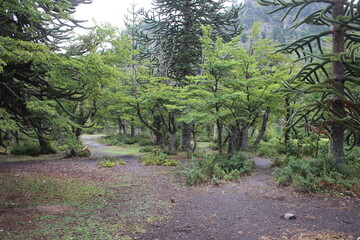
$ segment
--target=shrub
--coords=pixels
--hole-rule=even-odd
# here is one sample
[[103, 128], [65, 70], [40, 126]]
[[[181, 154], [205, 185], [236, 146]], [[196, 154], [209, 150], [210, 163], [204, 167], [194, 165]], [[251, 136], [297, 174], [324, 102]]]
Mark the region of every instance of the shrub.
[[101, 142], [108, 145], [115, 145], [120, 146], [126, 144], [132, 144], [139, 143], [139, 145], [143, 146], [152, 145], [152, 142], [149, 136], [143, 134], [139, 135], [132, 136], [128, 134], [118, 134], [114, 135], [111, 135], [105, 136], [101, 138]]
[[179, 163], [179, 161], [169, 159], [167, 154], [163, 153], [160, 149], [155, 149], [154, 151], [145, 155], [141, 156], [140, 157], [140, 161], [141, 161], [143, 165], [154, 165], [173, 166], [177, 166]]
[[215, 150], [219, 150], [217, 143], [211, 142], [208, 144], [208, 147], [212, 150], [217, 151]]
[[35, 142], [24, 142], [13, 146], [13, 147], [11, 151], [12, 154], [17, 155], [22, 155], [37, 156], [41, 154], [42, 152], [42, 148]]
[[274, 141], [268, 142], [263, 142], [263, 140], [260, 144], [258, 149], [257, 152], [260, 156], [273, 157], [278, 155], [279, 154], [276, 147], [277, 143], [272, 142]]
[[293, 157], [289, 157], [283, 167], [276, 170], [274, 173], [277, 182], [281, 185], [292, 185], [297, 189], [304, 192], [327, 191], [335, 191], [354, 192], [358, 191], [360, 183], [358, 175], [357, 178], [346, 172], [346, 166], [340, 168], [335, 165], [335, 161], [330, 157], [326, 155], [316, 158], [309, 158], [311, 159]]
[[76, 151], [82, 149], [83, 147], [82, 142], [74, 137], [75, 136], [69, 136], [67, 137], [61, 141], [60, 145], [56, 148], [58, 148], [58, 150], [62, 151], [66, 150], [67, 151], [73, 150], [72, 149]]
[[149, 146], [145, 146], [147, 147], [143, 147], [138, 151], [143, 153], [146, 152], [156, 152], [157, 149], [155, 147]]
[[125, 163], [122, 159], [118, 159], [112, 156], [111, 157], [101, 158], [103, 159], [99, 161], [99, 165], [103, 167], [109, 167], [109, 168], [113, 167], [117, 165], [124, 165]]
[[146, 146], [153, 145], [153, 141], [149, 138], [142, 138], [138, 140], [139, 145], [142, 146]]
[[213, 138], [208, 136], [198, 136], [197, 139], [198, 142], [212, 142], [213, 140]]
[[228, 155], [206, 154], [203, 158], [198, 160], [194, 159], [182, 170], [181, 169], [180, 174], [184, 175], [186, 179], [187, 184], [191, 185], [195, 185], [207, 181], [212, 181], [213, 183], [217, 183], [222, 180], [235, 180], [241, 176], [250, 173], [253, 169], [255, 165], [252, 161], [246, 159], [244, 155], [240, 153], [237, 153], [233, 155]]
[[350, 150], [345, 152], [346, 156], [346, 160], [348, 164], [349, 163], [360, 164], [360, 146], [356, 146], [354, 147]]

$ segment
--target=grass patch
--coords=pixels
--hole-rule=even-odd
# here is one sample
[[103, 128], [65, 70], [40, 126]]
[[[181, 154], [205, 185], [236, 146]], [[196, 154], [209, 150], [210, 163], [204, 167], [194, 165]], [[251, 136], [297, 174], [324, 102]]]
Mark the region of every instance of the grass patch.
[[70, 178], [61, 178], [38, 175], [27, 175], [8, 173], [10, 174], [2, 174], [0, 177], [1, 184], [0, 189], [1, 194], [0, 199], [0, 207], [10, 208], [20, 207], [25, 204], [37, 205], [50, 204], [61, 204], [69, 206], [79, 207], [93, 197], [105, 194], [105, 190], [93, 183], [84, 181], [80, 179]]
[[[139, 178], [135, 176], [122, 175], [109, 175], [107, 181], [100, 180], [90, 181], [67, 176], [51, 176], [33, 173], [6, 173], [0, 175], [0, 209], [6, 212], [0, 219], [0, 229], [4, 229], [0, 234], [0, 240], [21, 239], [121, 239], [127, 235], [144, 233], [148, 223], [163, 219], [171, 205], [159, 200], [154, 190], [155, 186], [146, 184], [147, 179]], [[51, 207], [65, 210], [60, 212], [41, 212], [41, 209], [47, 209]], [[161, 208], [161, 214], [158, 213]]]
[[139, 154], [140, 152], [141, 146], [138, 144], [133, 144], [131, 145], [113, 146], [111, 148], [107, 149], [104, 150], [105, 153], [111, 154], [128, 155], [135, 154]]
[[63, 157], [59, 154], [55, 154], [57, 155], [40, 155], [36, 157], [28, 156], [8, 156], [2, 157], [0, 158], [0, 162], [17, 162], [34, 161], [45, 161], [50, 160], [48, 161], [60, 159]]

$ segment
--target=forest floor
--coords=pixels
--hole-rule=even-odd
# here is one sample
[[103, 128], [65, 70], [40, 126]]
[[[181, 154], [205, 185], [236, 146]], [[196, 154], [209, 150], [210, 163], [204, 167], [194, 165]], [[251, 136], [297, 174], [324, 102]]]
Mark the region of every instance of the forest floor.
[[[250, 176], [241, 178], [239, 182], [222, 183], [217, 186], [206, 184], [194, 187], [186, 186], [181, 178], [176, 177], [176, 168], [159, 166], [142, 166], [137, 156], [109, 153], [112, 147], [99, 144], [96, 136], [83, 136], [83, 142], [92, 150], [92, 158], [83, 158], [61, 159], [60, 155], [22, 160], [18, 161], [13, 156], [0, 156], [0, 239], [111, 239], [172, 240], [176, 239], [203, 240], [238, 239], [242, 240], [305, 239], [316, 239], [320, 240], [337, 239], [351, 240], [360, 237], [360, 197], [351, 197], [320, 195], [312, 195], [296, 192], [291, 188], [279, 187], [271, 181], [272, 177], [271, 160], [263, 158], [253, 158], [259, 169]], [[121, 157], [127, 164], [108, 168], [98, 166], [99, 159], [107, 156]], [[294, 213], [297, 219], [288, 220], [280, 218], [284, 213]]]

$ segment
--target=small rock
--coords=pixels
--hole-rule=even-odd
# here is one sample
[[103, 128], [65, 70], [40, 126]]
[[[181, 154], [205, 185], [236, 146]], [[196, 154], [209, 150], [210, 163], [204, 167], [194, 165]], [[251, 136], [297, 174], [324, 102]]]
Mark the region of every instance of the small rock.
[[291, 213], [287, 213], [283, 215], [280, 217], [287, 220], [291, 220], [296, 219], [296, 218], [295, 214]]
[[45, 184], [47, 182], [44, 180], [43, 179], [42, 184]]

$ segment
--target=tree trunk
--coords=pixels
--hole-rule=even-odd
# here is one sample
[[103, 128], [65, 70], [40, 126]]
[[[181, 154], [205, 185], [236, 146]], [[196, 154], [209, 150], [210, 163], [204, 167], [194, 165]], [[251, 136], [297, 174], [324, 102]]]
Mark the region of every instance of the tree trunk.
[[165, 142], [164, 135], [160, 132], [154, 132], [155, 136], [155, 145], [163, 146]]
[[198, 146], [197, 142], [197, 138], [196, 127], [194, 123], [192, 127], [193, 144], [192, 152], [195, 153], [195, 152], [197, 148], [197, 144]]
[[[344, 164], [344, 127], [341, 123], [334, 121], [332, 125], [331, 134], [331, 148], [333, 156], [335, 159], [338, 166]], [[332, 64], [333, 87], [341, 94], [345, 93], [344, 92], [345, 66], [339, 61], [333, 61]], [[333, 54], [337, 54], [344, 52], [345, 40], [345, 32], [344, 28], [336, 24], [333, 24]], [[333, 100], [332, 109], [334, 113], [334, 118], [341, 118], [345, 117], [345, 108], [340, 95], [334, 93]], [[340, 16], [344, 14], [344, 8], [342, 0], [333, 0], [333, 18], [336, 19]]]
[[132, 123], [130, 126], [130, 131], [131, 137], [134, 137], [135, 135], [135, 127]]
[[239, 123], [233, 124], [235, 125], [230, 126], [228, 136], [228, 153], [230, 154], [240, 150], [242, 145], [243, 132], [241, 130], [238, 124]]
[[219, 154], [222, 154], [222, 149], [223, 145], [222, 138], [222, 125], [218, 119], [216, 123], [217, 135], [217, 146]]
[[0, 146], [6, 149], [6, 147], [3, 141], [1, 128], [0, 130]]
[[170, 134], [169, 143], [169, 154], [173, 154], [175, 151], [175, 143], [177, 138], [176, 133], [172, 133]]
[[270, 107], [267, 107], [263, 115], [262, 125], [260, 130], [259, 133], [259, 134], [253, 144], [255, 146], [257, 146], [260, 142], [265, 133], [267, 127], [267, 123], [270, 115], [270, 111], [271, 111]]
[[[290, 119], [291, 115], [290, 100], [289, 98], [285, 98], [286, 115], [285, 116], [285, 124], [283, 125], [287, 125], [286, 124]], [[284, 135], [284, 143], [287, 144], [289, 143], [290, 139], [290, 130], [289, 128], [285, 128]]]
[[248, 128], [244, 129], [241, 133], [241, 145], [240, 149], [243, 150], [247, 150], [248, 148]]
[[38, 135], [38, 139], [41, 150], [41, 153], [46, 154], [50, 154], [54, 153], [54, 151], [52, 147], [50, 145], [47, 139], [43, 137], [43, 136], [40, 132]]
[[15, 142], [18, 146], [20, 142], [20, 140], [19, 136], [18, 131], [14, 131], [13, 133], [12, 131], [12, 134], [15, 138]]
[[213, 142], [216, 143], [218, 142], [218, 131], [219, 131], [216, 123], [214, 124], [213, 133]]
[[183, 151], [191, 151], [191, 128], [190, 124], [183, 122], [182, 127], [182, 138], [181, 147]]
[[122, 131], [125, 135], [126, 133], [126, 121], [122, 119], [119, 118], [118, 121], [119, 135]]

